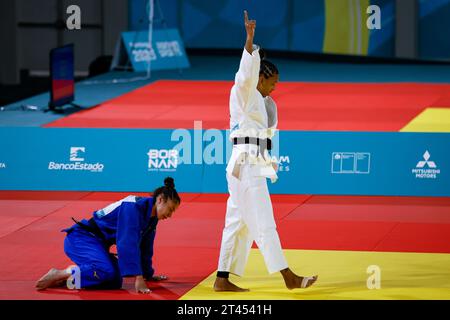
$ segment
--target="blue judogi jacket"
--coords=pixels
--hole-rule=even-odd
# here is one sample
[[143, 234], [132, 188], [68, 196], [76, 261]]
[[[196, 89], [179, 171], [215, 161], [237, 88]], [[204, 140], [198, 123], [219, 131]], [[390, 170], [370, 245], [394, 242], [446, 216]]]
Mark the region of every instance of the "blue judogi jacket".
[[[117, 248], [118, 260], [121, 277], [142, 275], [146, 278], [152, 277], [154, 273], [152, 265], [153, 247], [156, 230], [156, 226], [158, 222], [157, 216], [151, 218], [151, 213], [153, 205], [153, 197], [139, 197], [131, 195], [93, 213], [93, 219], [104, 236], [104, 241], [109, 245], [116, 244]], [[85, 222], [84, 219], [81, 223]]]

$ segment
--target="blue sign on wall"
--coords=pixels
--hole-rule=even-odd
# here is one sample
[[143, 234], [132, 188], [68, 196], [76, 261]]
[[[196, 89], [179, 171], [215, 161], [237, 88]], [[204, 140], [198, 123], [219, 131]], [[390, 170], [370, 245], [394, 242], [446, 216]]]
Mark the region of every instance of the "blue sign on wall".
[[[162, 183], [166, 176], [174, 176], [179, 192], [194, 192], [227, 193], [225, 169], [232, 148], [228, 138], [228, 132], [216, 129], [200, 130], [83, 129], [31, 128], [0, 128], [1, 137], [14, 137], [14, 139], [0, 139], [0, 190], [75, 190], [98, 191], [151, 191]], [[450, 134], [445, 133], [363, 132], [308, 132], [284, 131], [278, 133], [274, 139], [274, 149], [272, 154], [279, 163], [278, 182], [269, 185], [270, 192], [280, 194], [378, 195], [405, 196], [450, 196]]]
[[150, 63], [151, 70], [172, 69], [177, 69], [188, 68], [190, 65], [185, 51], [183, 42], [177, 29], [163, 29], [159, 30], [154, 30], [152, 34], [152, 47], [149, 46], [149, 31], [122, 32], [122, 42], [130, 60], [134, 71], [141, 72], [147, 71]]

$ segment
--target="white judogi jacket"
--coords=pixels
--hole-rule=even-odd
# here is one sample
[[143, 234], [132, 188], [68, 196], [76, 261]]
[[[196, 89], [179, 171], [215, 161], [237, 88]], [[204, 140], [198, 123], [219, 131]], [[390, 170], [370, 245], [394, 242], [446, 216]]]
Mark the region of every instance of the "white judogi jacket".
[[[265, 99], [257, 89], [259, 77], [260, 64], [259, 47], [254, 44], [254, 49], [251, 55], [245, 48], [242, 56], [239, 69], [235, 77], [235, 83], [231, 90], [230, 97], [230, 139], [237, 137], [254, 137], [262, 139], [271, 138], [274, 136], [277, 124], [277, 108], [275, 103], [269, 95]], [[248, 163], [252, 165], [252, 175], [270, 178], [274, 183], [277, 179], [277, 175], [272, 163], [269, 153], [266, 149], [264, 155], [258, 154], [258, 146], [251, 144], [241, 144], [233, 146], [232, 154], [226, 169], [227, 173], [234, 175], [238, 180], [240, 177], [240, 165], [244, 163]]]

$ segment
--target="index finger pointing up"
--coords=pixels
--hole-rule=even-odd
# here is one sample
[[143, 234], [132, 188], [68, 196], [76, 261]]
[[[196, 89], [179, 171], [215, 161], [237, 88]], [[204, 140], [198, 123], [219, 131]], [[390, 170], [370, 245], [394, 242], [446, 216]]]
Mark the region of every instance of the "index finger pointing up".
[[244, 10], [244, 19], [247, 24], [248, 21], [248, 14], [246, 10]]

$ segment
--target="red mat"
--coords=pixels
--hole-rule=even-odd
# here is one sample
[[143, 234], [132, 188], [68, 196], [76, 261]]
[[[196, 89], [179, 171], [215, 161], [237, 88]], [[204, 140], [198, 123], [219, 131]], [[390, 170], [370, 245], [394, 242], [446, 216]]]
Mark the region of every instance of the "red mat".
[[[397, 131], [401, 129], [424, 109], [447, 101], [450, 85], [436, 84], [397, 83], [387, 84], [316, 83], [280, 82], [273, 96], [279, 107], [279, 130], [363, 131]], [[46, 125], [46, 127], [113, 128], [194, 128], [194, 121], [202, 120], [202, 128], [229, 129], [229, 93], [233, 82], [219, 81], [178, 81], [160, 80], [93, 108], [81, 111]]]
[[46, 191], [0, 191], [0, 200], [4, 199], [9, 200], [77, 200], [82, 198], [90, 194], [90, 192], [63, 191], [50, 191], [52, 192]]
[[450, 198], [438, 197], [372, 197], [350, 196], [313, 196], [302, 205], [294, 210], [287, 218], [287, 220], [313, 220], [330, 221], [334, 220], [345, 221], [363, 221], [406, 222], [429, 223], [446, 223], [450, 224]]
[[[277, 224], [283, 248], [288, 249], [334, 250], [359, 251], [373, 251], [377, 244], [393, 229], [396, 224], [395, 222], [366, 222], [334, 221], [313, 221], [283, 220]], [[385, 250], [388, 251], [397, 251], [395, 250]], [[394, 249], [391, 245], [390, 249]]]
[[450, 253], [450, 223], [428, 223], [399, 223], [394, 228], [373, 250], [378, 251], [415, 252]]
[[[69, 217], [88, 218], [93, 210], [123, 197], [126, 193], [97, 192], [93, 193], [61, 192], [0, 192], [1, 222], [8, 226], [0, 235], [0, 299], [177, 299], [216, 270], [226, 206], [227, 194], [181, 194], [182, 204], [171, 220], [161, 222], [158, 228], [158, 235], [155, 241], [155, 268], [158, 274], [166, 274], [171, 277], [169, 281], [151, 285], [153, 292], [151, 296], [135, 295], [132, 280], [126, 280], [123, 290], [107, 291], [85, 291], [75, 292], [63, 289], [51, 289], [44, 292], [35, 292], [34, 282], [51, 267], [64, 268], [71, 263], [63, 252], [64, 234], [59, 231], [72, 224]], [[304, 195], [273, 195], [272, 199], [279, 233], [284, 248], [292, 249], [380, 251], [407, 252], [429, 252], [450, 253], [450, 198], [308, 196]], [[37, 200], [38, 195], [50, 200]], [[5, 211], [15, 212], [9, 216]]]

